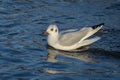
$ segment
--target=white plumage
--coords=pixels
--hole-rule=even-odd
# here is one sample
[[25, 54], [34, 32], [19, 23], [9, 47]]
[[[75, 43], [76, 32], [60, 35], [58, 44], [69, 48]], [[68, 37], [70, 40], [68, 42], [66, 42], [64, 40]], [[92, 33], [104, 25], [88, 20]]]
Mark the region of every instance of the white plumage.
[[44, 32], [43, 32], [44, 34], [48, 33], [49, 34], [48, 37], [47, 42], [48, 40], [48, 45], [52, 46], [53, 48], [62, 50], [69, 51], [79, 48], [83, 46], [85, 46], [93, 43], [100, 39], [100, 37], [96, 37], [89, 39], [87, 39], [101, 29], [104, 24], [105, 23], [103, 23], [90, 27], [85, 27], [79, 30], [77, 29], [72, 29], [60, 32], [59, 31], [57, 26], [56, 25], [52, 25], [48, 26], [48, 29]]

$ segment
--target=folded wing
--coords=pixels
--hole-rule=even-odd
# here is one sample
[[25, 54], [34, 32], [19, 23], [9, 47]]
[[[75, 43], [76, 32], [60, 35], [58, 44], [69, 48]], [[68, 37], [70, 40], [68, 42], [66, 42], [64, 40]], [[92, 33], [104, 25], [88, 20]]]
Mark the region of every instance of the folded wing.
[[80, 43], [87, 38], [91, 36], [97, 32], [99, 30], [100, 30], [103, 25], [104, 24], [100, 24], [96, 25], [96, 27], [94, 26], [96, 28], [89, 27], [85, 27], [80, 30], [72, 30], [64, 31], [64, 32], [60, 34], [59, 40], [59, 44], [66, 46], [70, 46], [75, 44], [79, 42]]
[[88, 34], [87, 33], [92, 29], [90, 28], [82, 28], [81, 30], [73, 31], [66, 32], [62, 34], [60, 34], [59, 40], [59, 44], [66, 46], [70, 46], [78, 42], [84, 37]]

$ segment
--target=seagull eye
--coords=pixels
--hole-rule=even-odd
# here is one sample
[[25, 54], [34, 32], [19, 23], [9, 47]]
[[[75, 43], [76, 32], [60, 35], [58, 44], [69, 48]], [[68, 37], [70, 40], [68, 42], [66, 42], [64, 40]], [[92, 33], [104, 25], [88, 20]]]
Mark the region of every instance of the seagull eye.
[[50, 30], [53, 31], [53, 28]]

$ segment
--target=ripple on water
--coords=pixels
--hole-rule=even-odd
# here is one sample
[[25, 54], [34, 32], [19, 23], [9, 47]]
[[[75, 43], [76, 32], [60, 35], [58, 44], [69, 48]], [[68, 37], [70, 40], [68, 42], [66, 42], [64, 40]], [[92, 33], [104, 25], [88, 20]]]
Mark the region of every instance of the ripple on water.
[[[81, 1], [73, 0], [45, 0], [47, 1], [41, 0], [4, 0], [0, 2], [0, 57], [0, 79], [3, 80], [119, 80], [120, 78], [120, 56], [119, 31], [120, 33], [119, 27], [120, 23], [119, 22], [119, 11], [120, 7], [118, 2], [111, 0], [107, 1], [98, 1], [96, 0], [92, 1], [84, 0], [86, 1], [80, 0]], [[46, 37], [48, 36], [41, 35], [42, 31], [46, 29], [49, 24], [54, 23], [58, 25], [61, 31], [62, 30], [73, 28], [82, 28], [83, 26], [87, 26], [99, 23], [100, 22], [104, 22], [105, 24], [106, 25], [102, 28], [110, 31], [107, 33], [99, 33], [94, 35], [99, 36], [103, 37], [102, 38], [101, 40], [95, 43], [88, 48], [88, 50], [81, 51], [69, 52], [61, 51], [53, 49], [49, 49], [46, 45], [47, 44]]]

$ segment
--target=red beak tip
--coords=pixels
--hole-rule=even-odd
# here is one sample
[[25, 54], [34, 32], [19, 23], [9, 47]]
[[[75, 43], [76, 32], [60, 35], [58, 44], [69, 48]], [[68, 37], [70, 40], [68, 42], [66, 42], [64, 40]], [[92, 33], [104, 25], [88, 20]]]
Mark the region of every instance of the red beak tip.
[[49, 32], [46, 31], [42, 32], [42, 34], [49, 34], [47, 33]]

